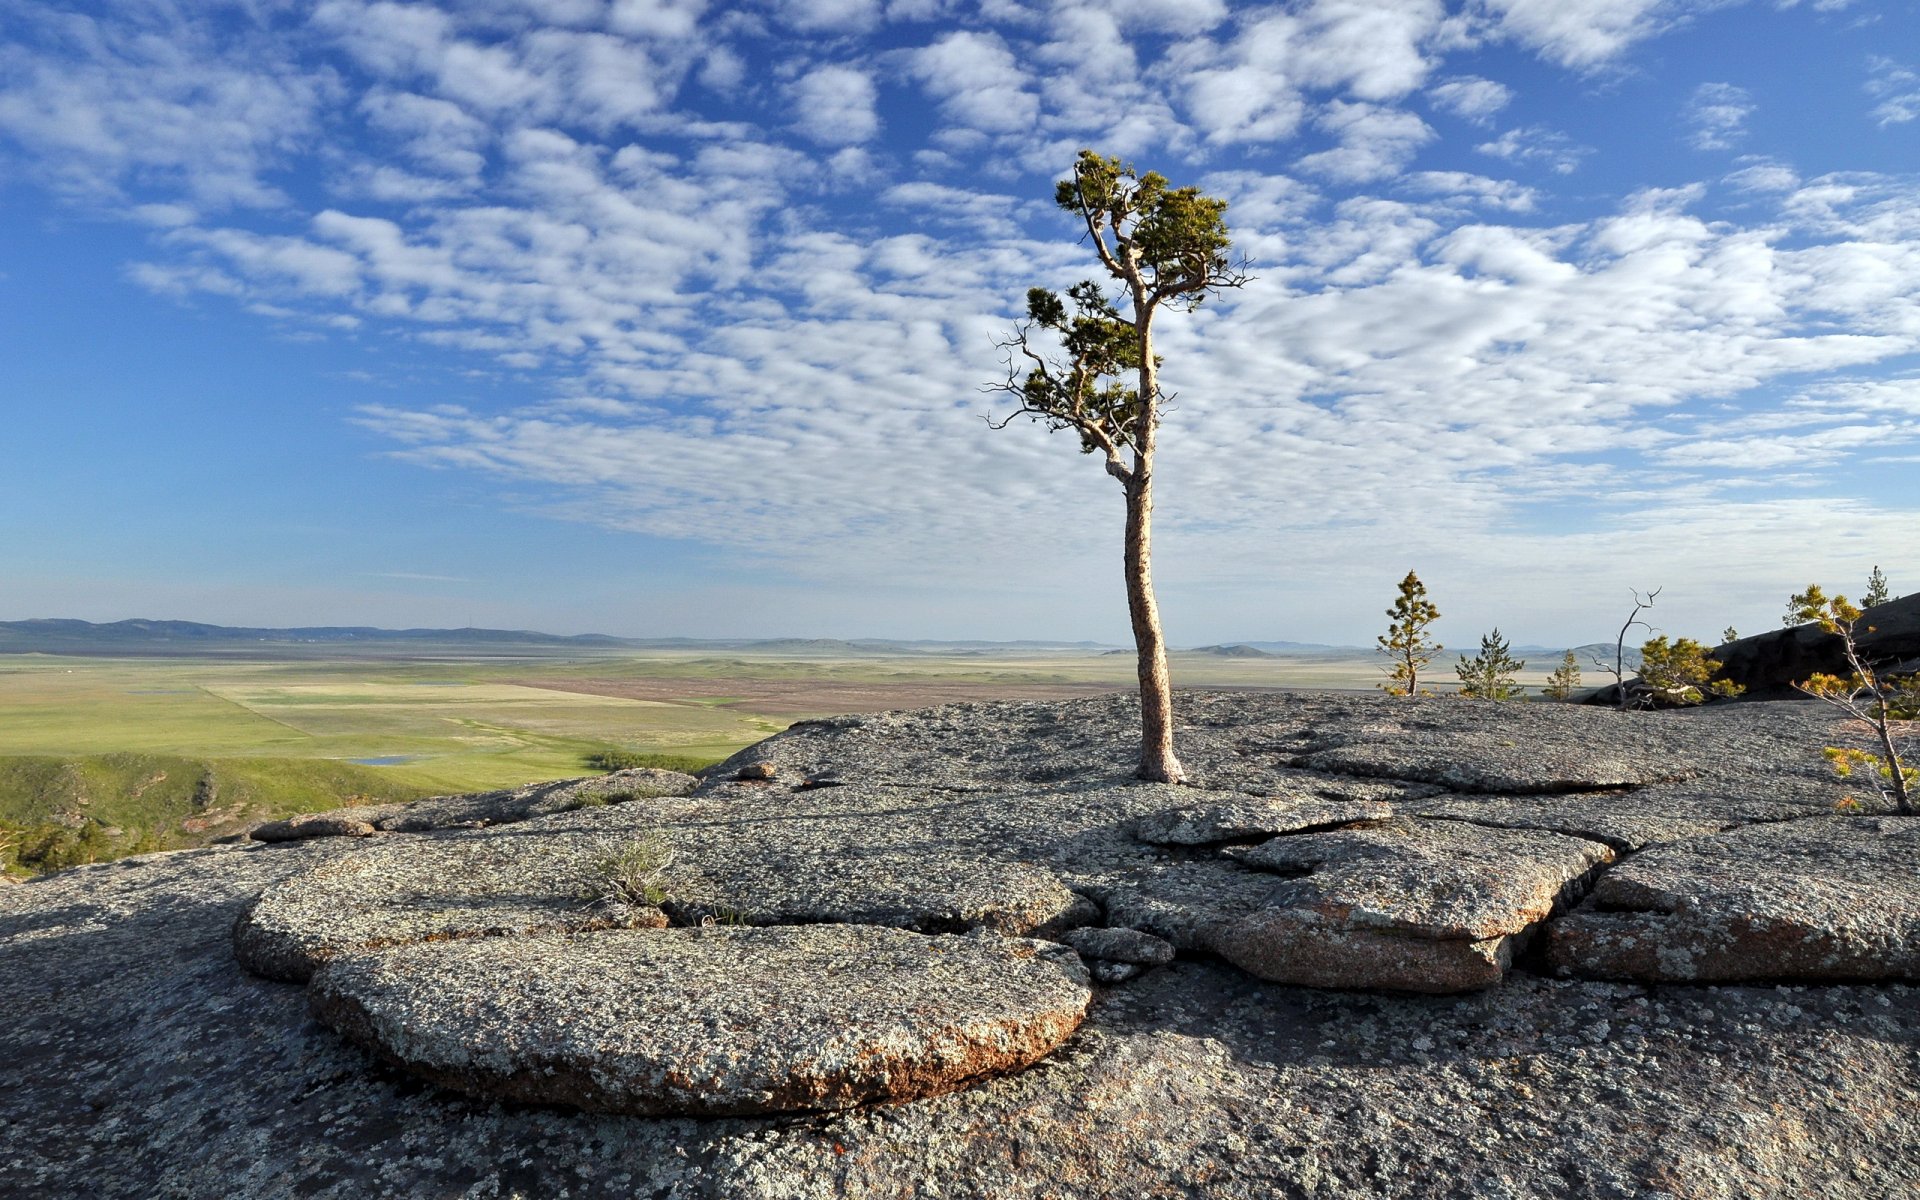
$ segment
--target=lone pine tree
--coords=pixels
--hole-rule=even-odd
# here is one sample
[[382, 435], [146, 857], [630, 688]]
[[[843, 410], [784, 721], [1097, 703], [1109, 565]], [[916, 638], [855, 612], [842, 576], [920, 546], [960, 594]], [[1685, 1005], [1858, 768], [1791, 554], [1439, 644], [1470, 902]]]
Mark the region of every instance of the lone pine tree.
[[1470, 659], [1463, 655], [1459, 657], [1456, 672], [1460, 681], [1459, 694], [1466, 697], [1493, 700], [1509, 700], [1523, 695], [1524, 691], [1514, 677], [1525, 668], [1525, 661], [1512, 657], [1510, 645], [1496, 627], [1490, 634], [1482, 636], [1479, 654]]
[[1072, 429], [1079, 437], [1083, 453], [1103, 455], [1105, 470], [1120, 483], [1125, 501], [1124, 579], [1137, 656], [1143, 731], [1139, 778], [1181, 783], [1185, 774], [1173, 748], [1171, 695], [1165, 645], [1150, 573], [1154, 454], [1162, 399], [1151, 328], [1163, 307], [1191, 311], [1209, 295], [1247, 282], [1242, 265], [1229, 259], [1231, 244], [1223, 214], [1228, 204], [1189, 187], [1173, 189], [1165, 177], [1083, 149], [1067, 178], [1056, 185], [1056, 203], [1079, 220], [1102, 268], [1117, 286], [1112, 293], [1095, 280], [1081, 281], [1062, 295], [1036, 286], [1027, 293], [1027, 315], [1006, 343], [1008, 379], [995, 387], [1016, 396], [1020, 406], [995, 429], [1025, 415], [1052, 430]]
[[1418, 694], [1420, 672], [1431, 662], [1434, 655], [1444, 648], [1427, 634], [1427, 627], [1440, 617], [1439, 610], [1427, 599], [1427, 591], [1415, 572], [1411, 571], [1398, 585], [1399, 593], [1393, 606], [1386, 611], [1391, 623], [1387, 634], [1377, 637], [1378, 651], [1389, 656], [1392, 665], [1387, 669], [1388, 679], [1378, 685], [1390, 695], [1412, 697]]

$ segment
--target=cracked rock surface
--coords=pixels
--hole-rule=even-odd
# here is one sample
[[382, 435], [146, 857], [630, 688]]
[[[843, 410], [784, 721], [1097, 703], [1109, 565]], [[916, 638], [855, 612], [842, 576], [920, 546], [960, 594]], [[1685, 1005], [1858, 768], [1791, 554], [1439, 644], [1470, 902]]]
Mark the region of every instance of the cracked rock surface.
[[[1177, 738], [1197, 787], [1167, 788], [1130, 779], [1138, 714], [1128, 699], [965, 705], [801, 725], [724, 763], [690, 794], [504, 818], [486, 828], [324, 837], [157, 855], [0, 889], [0, 966], [11, 1004], [0, 1047], [17, 1085], [0, 1090], [0, 1191], [27, 1196], [632, 1196], [813, 1200], [839, 1196], [1575, 1198], [1907, 1197], [1920, 1191], [1920, 1008], [1899, 892], [1859, 864], [1897, 865], [1907, 821], [1832, 816], [1843, 789], [1818, 756], [1832, 721], [1813, 703], [1720, 706], [1663, 714], [1332, 695], [1180, 693]], [[618, 1015], [626, 997], [711, 994], [722, 1012], [762, 991], [847, 1014], [890, 990], [809, 938], [1006, 948], [1035, 941], [1057, 943], [1018, 963], [982, 956], [941, 1010], [1055, 1011], [994, 999], [1041, 962], [1074, 989], [1077, 944], [1095, 981], [1080, 1029], [1023, 1068], [962, 1078], [956, 1090], [820, 1114], [647, 1116], [581, 1110], [586, 1093], [507, 1103], [430, 1083], [431, 1066], [389, 1067], [377, 1055], [429, 1042], [452, 1057], [536, 1046], [543, 1080], [560, 1046], [595, 1087], [633, 1027]], [[1659, 918], [1672, 945], [1749, 903], [1863, 950], [1837, 984], [1818, 962], [1738, 987], [1549, 976], [1558, 929], [1592, 919]], [[1403, 958], [1393, 990], [1313, 989], [1260, 980], [1222, 958], [1228, 930], [1311, 915], [1340, 936], [1377, 936]], [[603, 928], [630, 918], [582, 899], [581, 875], [636, 841], [664, 846], [658, 930]], [[1135, 835], [1151, 822], [1313, 801], [1349, 803], [1364, 819], [1158, 846]], [[708, 1028], [676, 1063], [796, 1063], [828, 1028], [754, 1009], [743, 1030]], [[259, 977], [235, 961], [254, 937], [321, 995], [394, 1017], [374, 1055], [310, 1016], [309, 990]], [[1406, 982], [1442, 978], [1474, 946], [1483, 966], [1461, 995], [1409, 995]], [[1428, 854], [1460, 887], [1414, 884], [1415, 849], [1466, 838], [1456, 855]], [[1339, 873], [1365, 867], [1408, 882], [1408, 895], [1357, 887], [1340, 903]], [[1661, 897], [1653, 908], [1604, 899], [1613, 878]], [[666, 955], [633, 972], [626, 945]], [[352, 1016], [323, 1002], [322, 1015], [353, 1033]], [[1407, 831], [1397, 855], [1380, 829]]]
[[688, 795], [700, 782], [693, 776], [655, 768], [633, 768], [587, 778], [546, 782], [490, 792], [428, 797], [411, 802], [357, 806], [263, 823], [248, 832], [255, 841], [287, 841], [326, 836], [366, 836], [375, 831], [422, 832], [438, 829], [473, 828], [520, 821], [541, 815], [653, 797]]
[[1498, 983], [1511, 961], [1515, 941], [1540, 923], [1597, 867], [1615, 858], [1606, 845], [1555, 833], [1479, 826], [1463, 822], [1397, 819], [1344, 830], [1282, 837], [1228, 853], [1243, 864], [1296, 877], [1277, 889], [1264, 907], [1213, 931], [1208, 943], [1227, 960], [1264, 979], [1322, 987], [1392, 987], [1411, 991], [1457, 992]]
[[1691, 838], [1654, 848], [1604, 876], [1582, 907], [1550, 925], [1549, 960], [1559, 970], [1590, 977], [1650, 981], [1716, 981], [1785, 978], [1849, 979], [1920, 978], [1920, 819], [1831, 816], [1818, 821], [1757, 825], [1716, 836]]
[[716, 927], [428, 942], [334, 959], [322, 966], [309, 987], [315, 1015], [359, 1043], [435, 1082], [482, 1095], [636, 1115], [738, 1115], [833, 1109], [933, 1096], [1032, 1063], [1079, 1027], [1091, 996], [1085, 969], [1071, 952], [1053, 943], [994, 936], [929, 936], [876, 926], [810, 925], [775, 928]]

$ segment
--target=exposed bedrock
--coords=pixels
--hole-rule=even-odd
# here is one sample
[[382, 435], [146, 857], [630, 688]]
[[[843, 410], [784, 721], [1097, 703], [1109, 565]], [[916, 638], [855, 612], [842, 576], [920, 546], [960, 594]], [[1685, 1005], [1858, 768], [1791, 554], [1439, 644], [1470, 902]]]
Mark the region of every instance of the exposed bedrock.
[[689, 795], [699, 784], [695, 776], [654, 768], [633, 768], [596, 776], [538, 783], [490, 792], [429, 797], [410, 802], [357, 806], [263, 823], [248, 832], [252, 840], [278, 842], [325, 836], [368, 836], [376, 832], [424, 832], [437, 829], [476, 828], [512, 823], [547, 814], [658, 797]]
[[[1815, 673], [1849, 675], [1840, 638], [1813, 625], [1801, 625], [1750, 636], [1718, 647], [1713, 654], [1722, 664], [1720, 675], [1757, 694], [1788, 694], [1792, 684], [1802, 682]], [[1920, 592], [1869, 608], [1859, 623], [1861, 649], [1877, 662], [1910, 670], [1920, 670]]]
[[1229, 961], [1263, 979], [1321, 987], [1384, 987], [1412, 991], [1449, 992], [1489, 986], [1501, 981], [1517, 943], [1582, 884], [1589, 872], [1615, 856], [1601, 843], [1536, 831], [1481, 827], [1463, 822], [1399, 819], [1351, 829], [1278, 838], [1229, 853], [1247, 866], [1292, 876], [1258, 912], [1221, 924], [1208, 934], [1208, 945]]
[[1682, 840], [1652, 848], [1606, 873], [1581, 907], [1550, 924], [1547, 958], [1557, 970], [1594, 978], [1683, 982], [1920, 979], [1920, 819], [1825, 816]]
[[768, 929], [718, 927], [429, 942], [333, 959], [316, 973], [308, 990], [315, 1015], [353, 1040], [429, 1080], [474, 1094], [634, 1115], [741, 1115], [823, 1110], [928, 1097], [1023, 1067], [1044, 1056], [1079, 1027], [1091, 996], [1086, 971], [1072, 951], [1053, 943], [996, 936], [928, 936], [877, 926], [815, 925]]
[[[18, 1069], [0, 1094], [0, 1176], [9, 1195], [135, 1197], [552, 1195], [752, 1200], [909, 1195], [1086, 1200], [1109, 1196], [1435, 1200], [1810, 1196], [1908, 1200], [1920, 1190], [1920, 988], [1913, 987], [1915, 821], [1832, 814], [1841, 795], [1817, 750], [1837, 737], [1830, 713], [1809, 701], [1654, 714], [1340, 695], [1179, 694], [1177, 738], [1197, 788], [1132, 780], [1136, 711], [1129, 700], [973, 705], [808, 724], [747, 751], [688, 795], [572, 803], [595, 780], [557, 784], [510, 822], [458, 797], [436, 802], [424, 826], [465, 811], [488, 827], [336, 836], [147, 856], [0, 889], [0, 970], [10, 1002], [0, 1059]], [[1723, 969], [1765, 985], [1686, 986]], [[1545, 962], [1621, 981], [1541, 976]], [[1250, 970], [1330, 985], [1306, 989], [1255, 977]]]
[[[410, 943], [511, 934], [576, 931], [655, 923], [639, 915], [661, 908], [686, 924], [712, 918], [742, 925], [857, 923], [937, 932], [980, 928], [1013, 935], [1064, 928], [1091, 918], [1090, 907], [1048, 872], [1026, 863], [874, 853], [832, 854], [763, 820], [749, 823], [753, 836], [702, 823], [698, 806], [689, 806], [677, 827], [662, 813], [573, 814], [504, 830], [382, 842], [267, 888], [234, 929], [235, 954], [249, 969], [270, 978], [301, 982], [323, 961], [348, 953]], [[653, 892], [626, 906], [598, 903], [622, 870], [622, 853], [637, 845], [660, 860], [635, 862], [630, 869], [650, 874], [636, 886]]]

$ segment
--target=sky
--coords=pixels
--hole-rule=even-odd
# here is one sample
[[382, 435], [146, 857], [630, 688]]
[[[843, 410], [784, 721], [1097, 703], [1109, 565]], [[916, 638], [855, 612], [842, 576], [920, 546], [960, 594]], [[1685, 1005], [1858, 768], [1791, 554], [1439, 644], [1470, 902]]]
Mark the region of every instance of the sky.
[[255, 0], [0, 1], [0, 617], [169, 618], [255, 625], [487, 626], [636, 635], [1126, 640], [1119, 486], [1066, 435], [1021, 421], [994, 431], [1001, 350], [1032, 285], [1062, 288], [1100, 273], [1052, 188], [1085, 146], [1218, 196], [1254, 278], [1242, 289], [1155, 319], [1169, 401], [1157, 463], [1154, 572], [1168, 639], [1178, 647], [1247, 639], [1370, 644], [1407, 570], [1426, 582], [1449, 647], [1498, 627], [1517, 645], [1609, 641], [1639, 592], [1662, 589], [1651, 619], [1674, 637], [1764, 631], [1809, 580], [1856, 595], [1879, 564], [1899, 595], [1920, 585], [1920, 3], [1915, 0], [1105, 0], [757, 0], [468, 0], [464, 4]]

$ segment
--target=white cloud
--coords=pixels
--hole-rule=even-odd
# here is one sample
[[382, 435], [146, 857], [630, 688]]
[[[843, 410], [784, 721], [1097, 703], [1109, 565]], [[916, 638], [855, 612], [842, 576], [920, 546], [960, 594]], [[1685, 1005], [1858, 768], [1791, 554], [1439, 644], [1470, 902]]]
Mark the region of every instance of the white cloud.
[[1401, 186], [1412, 192], [1455, 202], [1470, 203], [1512, 212], [1529, 212], [1537, 206], [1538, 192], [1509, 180], [1500, 180], [1464, 172], [1444, 171], [1414, 172], [1401, 180]]
[[1464, 76], [1446, 80], [1428, 90], [1427, 96], [1434, 105], [1444, 111], [1477, 124], [1487, 124], [1493, 116], [1511, 102], [1514, 93], [1505, 84], [1474, 76]]
[[1742, 167], [1726, 176], [1724, 182], [1738, 190], [1750, 192], [1782, 192], [1794, 190], [1800, 183], [1800, 175], [1786, 164], [1763, 160]]
[[991, 33], [955, 32], [944, 36], [913, 54], [911, 72], [940, 104], [947, 117], [963, 127], [985, 133], [1012, 133], [1030, 129], [1038, 115], [1038, 102], [1030, 88], [1031, 82], [1001, 38]]
[[90, 202], [116, 202], [129, 187], [156, 186], [183, 193], [197, 206], [208, 209], [279, 204], [283, 197], [269, 177], [316, 127], [318, 111], [336, 95], [336, 81], [329, 71], [295, 64], [284, 50], [247, 22], [213, 14], [196, 21], [160, 10], [136, 13], [121, 23], [46, 12], [36, 21], [31, 8], [0, 47], [0, 133], [23, 146], [37, 169], [53, 186]]
[[1415, 115], [1404, 110], [1334, 101], [1316, 123], [1334, 134], [1341, 142], [1336, 148], [1302, 157], [1296, 164], [1299, 169], [1346, 182], [1366, 182], [1390, 177], [1403, 171], [1421, 147], [1435, 137], [1434, 132]]
[[793, 83], [794, 124], [807, 138], [821, 145], [838, 146], [871, 141], [880, 131], [880, 121], [875, 108], [877, 92], [871, 78], [863, 71], [847, 66], [821, 66], [810, 71]]
[[1539, 52], [1554, 62], [1578, 69], [1593, 68], [1612, 59], [1634, 43], [1657, 34], [1696, 11], [1717, 7], [1720, 0], [1476, 0], [1477, 7], [1494, 21], [1499, 32]]
[[1689, 143], [1698, 150], [1726, 150], [1738, 145], [1746, 136], [1746, 121], [1755, 109], [1750, 94], [1741, 88], [1718, 81], [1699, 84], [1690, 98], [1685, 113], [1685, 119], [1690, 128]]
[[1299, 9], [1293, 73], [1306, 87], [1342, 88], [1358, 99], [1377, 102], [1395, 99], [1422, 86], [1434, 64], [1427, 47], [1442, 27], [1446, 14], [1442, 0], [1315, 0]]
[[883, 12], [880, 0], [773, 0], [773, 8], [780, 20], [797, 30], [809, 33], [858, 33], [870, 31], [882, 22]]
[[1904, 124], [1920, 117], [1920, 73], [1891, 59], [1881, 56], [1874, 56], [1869, 59], [1869, 76], [1866, 86], [1867, 92], [1881, 102], [1870, 113], [1880, 128], [1896, 124]]
[[1517, 163], [1541, 163], [1560, 175], [1569, 174], [1577, 169], [1582, 159], [1591, 152], [1590, 148], [1576, 145], [1563, 133], [1540, 126], [1527, 126], [1506, 130], [1497, 139], [1475, 146], [1477, 152]]

